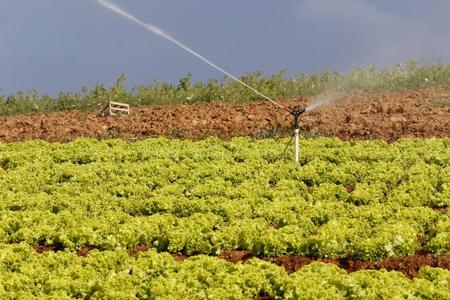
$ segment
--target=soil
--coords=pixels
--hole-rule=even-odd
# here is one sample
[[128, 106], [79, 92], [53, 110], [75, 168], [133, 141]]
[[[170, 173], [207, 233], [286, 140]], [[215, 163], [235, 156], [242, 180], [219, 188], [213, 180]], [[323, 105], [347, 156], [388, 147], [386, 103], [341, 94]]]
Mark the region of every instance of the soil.
[[188, 258], [188, 257], [180, 253], [174, 253], [172, 254], [171, 254], [175, 261], [180, 262]]
[[219, 256], [219, 258], [226, 260], [233, 263], [236, 263], [248, 260], [249, 259], [253, 256], [252, 255], [250, 252], [246, 251], [241, 251], [238, 250], [234, 251], [223, 251]]
[[89, 252], [93, 250], [102, 250], [98, 247], [94, 246], [83, 246], [77, 251], [77, 255], [80, 256], [84, 257], [88, 256]]
[[[197, 139], [212, 135], [227, 138], [235, 136], [248, 136], [257, 137], [272, 136], [290, 131], [294, 118], [286, 111], [278, 108], [268, 101], [261, 101], [241, 105], [229, 103], [187, 104], [164, 106], [160, 105], [133, 107], [130, 116], [115, 117], [111, 116], [103, 117], [96, 112], [73, 111], [0, 117], [0, 141], [10, 142], [34, 139], [40, 139], [52, 142], [59, 141], [69, 141], [79, 137], [108, 138], [115, 137], [130, 140], [156, 136]], [[383, 139], [390, 142], [406, 137], [450, 137], [450, 89], [442, 88], [428, 88], [416, 90], [406, 90], [390, 92], [355, 92], [340, 98], [336, 101], [302, 115], [301, 124], [304, 134], [328, 136], [336, 136], [344, 140], [353, 139]], [[276, 99], [289, 110], [296, 105], [303, 106], [321, 99], [321, 97], [309, 98]]]
[[[390, 258], [377, 261], [357, 260], [349, 258], [334, 260], [326, 259], [316, 260], [337, 265], [337, 266], [350, 272], [361, 270], [374, 270], [385, 269], [389, 271], [398, 271], [410, 278], [416, 277], [420, 269], [425, 266], [438, 267], [445, 269], [450, 270], [450, 254], [439, 257], [434, 257], [428, 254], [417, 254], [413, 256]], [[288, 273], [293, 273], [316, 259], [305, 257], [281, 256], [279, 257], [269, 258], [268, 261], [278, 265], [283, 266]]]
[[35, 250], [38, 253], [51, 252], [49, 251], [54, 252], [58, 251], [63, 250], [63, 247], [55, 245], [48, 245], [44, 244], [46, 245], [31, 245]]
[[150, 248], [148, 245], [136, 245], [129, 251], [129, 255], [131, 256], [135, 256], [140, 252], [145, 252], [151, 249]]

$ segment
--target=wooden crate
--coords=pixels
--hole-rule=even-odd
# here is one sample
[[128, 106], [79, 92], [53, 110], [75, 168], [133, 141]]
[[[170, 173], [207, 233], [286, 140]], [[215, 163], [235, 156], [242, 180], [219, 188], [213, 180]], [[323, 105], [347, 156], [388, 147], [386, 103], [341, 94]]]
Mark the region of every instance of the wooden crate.
[[106, 104], [100, 113], [103, 116], [129, 115], [130, 113], [130, 108], [129, 104], [128, 104], [117, 102], [110, 101], [107, 105]]

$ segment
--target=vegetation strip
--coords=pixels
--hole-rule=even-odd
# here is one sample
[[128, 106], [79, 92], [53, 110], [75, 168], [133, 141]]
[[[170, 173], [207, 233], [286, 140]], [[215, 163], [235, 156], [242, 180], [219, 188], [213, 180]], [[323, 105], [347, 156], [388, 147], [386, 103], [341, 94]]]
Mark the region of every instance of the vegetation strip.
[[296, 299], [329, 298], [337, 299], [382, 297], [387, 298], [404, 298], [411, 297], [437, 299], [448, 299], [450, 295], [450, 271], [441, 268], [425, 267], [421, 268], [416, 277], [411, 279], [398, 272], [364, 270], [348, 273], [334, 265], [317, 262], [313, 262], [289, 274], [280, 266], [253, 257], [242, 263], [234, 264], [219, 258], [200, 255], [187, 258], [180, 262], [167, 253], [157, 253], [154, 248], [133, 257], [126, 251], [91, 251], [87, 257], [80, 257], [73, 253], [64, 251], [37, 253], [28, 244], [0, 245], [0, 298], [5, 299], [16, 298], [27, 299], [46, 296], [61, 299], [81, 298], [118, 299], [155, 299], [164, 298], [177, 299], [209, 297], [219, 299], [226, 295], [235, 299], [249, 299], [257, 297], [277, 299]]
[[[44, 295], [58, 299], [81, 298], [123, 299], [167, 297], [171, 299], [219, 297], [226, 295], [238, 299], [269, 297], [277, 299], [346, 298], [414, 298], [449, 299], [450, 271], [446, 269], [450, 247], [450, 217], [447, 208], [450, 203], [450, 139], [413, 140], [408, 139], [389, 144], [382, 141], [341, 141], [337, 139], [319, 138], [303, 140], [299, 165], [282, 157], [285, 141], [239, 138], [226, 141], [215, 138], [196, 141], [156, 138], [130, 143], [120, 140], [79, 139], [70, 143], [50, 143], [35, 141], [0, 145], [0, 298], [30, 299]], [[335, 265], [314, 261], [291, 273], [274, 263], [283, 263], [293, 270], [305, 262], [306, 257], [313, 257], [349, 268], [376, 267], [377, 260], [388, 269], [398, 261], [405, 265], [399, 268], [414, 279], [401, 273], [382, 270], [363, 270], [349, 273]], [[254, 256], [236, 265], [219, 257], [241, 249], [240, 256]], [[406, 258], [423, 251], [439, 259], [423, 258], [423, 262], [441, 267], [424, 266], [417, 272], [416, 258]], [[129, 251], [136, 245], [146, 245], [134, 251], [152, 248], [133, 257]], [[273, 257], [273, 263], [255, 257]], [[38, 245], [39, 254], [30, 245]], [[91, 251], [92, 245], [103, 251]]]
[[[68, 92], [60, 92], [58, 96], [40, 95], [37, 90], [32, 90], [27, 93], [20, 91], [13, 95], [0, 95], [0, 115], [9, 115], [36, 112], [43, 113], [53, 111], [61, 111], [77, 109], [86, 110], [96, 110], [107, 101], [118, 101], [136, 105], [188, 103], [220, 101], [237, 102], [246, 102], [256, 100], [261, 100], [261, 96], [257, 95], [230, 78], [226, 77], [221, 81], [211, 79], [206, 82], [192, 82], [192, 77], [189, 73], [175, 85], [154, 79], [149, 85], [140, 85], [129, 91], [125, 87], [126, 76], [121, 75], [111, 87], [107, 88], [99, 82], [94, 88], [83, 87], [80, 93]], [[300, 73], [290, 78], [286, 78], [284, 70], [271, 76], [267, 76], [258, 71], [241, 76], [240, 80], [266, 95], [272, 98], [278, 98], [308, 96], [316, 95], [329, 90], [343, 92], [355, 90], [389, 90], [412, 89], [441, 86], [450, 87], [450, 66], [439, 63], [424, 65], [413, 60], [403, 65], [398, 65], [381, 70], [374, 67], [364, 68], [356, 68], [346, 73], [332, 72], [326, 70], [321, 73], [308, 75], [304, 73]]]
[[224, 251], [245, 250], [258, 257], [290, 255], [335, 259], [350, 257], [363, 260], [408, 256], [424, 251], [440, 256], [450, 251], [448, 204], [450, 200], [450, 141], [446, 139], [422, 140], [404, 140], [390, 145], [380, 141], [350, 142], [321, 138], [302, 141], [301, 166], [282, 158], [284, 144], [273, 140], [255, 141], [243, 138], [226, 141], [212, 138], [201, 141], [173, 141], [161, 138], [132, 143], [115, 140], [101, 141], [82, 139], [66, 144], [50, 144], [39, 141], [15, 144], [0, 144], [0, 219], [0, 242], [56, 246], [73, 252], [87, 245], [95, 245], [103, 250], [128, 249], [140, 244], [149, 245], [161, 252], [216, 255]]
[[[374, 261], [349, 258], [331, 259], [324, 259], [302, 256], [257, 257], [260, 259], [267, 261], [283, 267], [287, 273], [292, 273], [313, 262], [321, 262], [335, 265], [349, 272], [353, 272], [363, 270], [376, 270], [385, 269], [389, 271], [398, 271], [410, 278], [416, 277], [421, 268], [428, 266], [450, 270], [450, 253], [437, 257], [430, 254], [422, 253], [424, 254], [417, 254], [413, 256], [382, 259]], [[251, 252], [235, 250], [233, 251], [224, 251], [217, 257], [230, 262], [235, 263], [244, 262], [254, 257]], [[38, 254], [50, 251], [54, 252], [63, 250], [56, 246], [48, 245], [32, 245]], [[135, 256], [142, 252], [146, 252], [153, 248], [147, 245], [139, 245], [134, 247], [128, 252], [130, 256]], [[88, 256], [91, 251], [99, 251], [98, 247], [84, 246], [75, 253], [79, 256], [84, 257]], [[171, 253], [172, 257], [177, 261], [183, 261], [194, 256], [188, 256], [181, 253]]]

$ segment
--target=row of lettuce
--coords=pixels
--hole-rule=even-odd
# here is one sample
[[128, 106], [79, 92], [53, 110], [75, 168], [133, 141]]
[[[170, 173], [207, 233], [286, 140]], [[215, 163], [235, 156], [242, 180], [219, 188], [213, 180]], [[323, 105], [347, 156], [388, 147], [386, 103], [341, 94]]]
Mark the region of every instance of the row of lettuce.
[[266, 296], [278, 299], [450, 299], [450, 271], [437, 268], [426, 267], [421, 269], [417, 277], [409, 279], [399, 272], [375, 271], [360, 271], [349, 274], [333, 265], [318, 263], [312, 263], [289, 275], [279, 266], [257, 259], [252, 259], [244, 263], [233, 264], [214, 257], [198, 256], [177, 263], [168, 253], [161, 254], [151, 251], [131, 257], [124, 251], [104, 252], [92, 251], [88, 257], [78, 257], [74, 253], [64, 252], [38, 254], [27, 245], [0, 245], [0, 298], [5, 299], [71, 299], [75, 298], [92, 299], [251, 299], [257, 296]]
[[0, 145], [0, 243], [49, 244], [74, 252], [84, 246], [95, 246], [102, 250], [126, 250], [141, 244], [149, 245], [161, 251], [216, 255], [225, 250], [247, 250], [258, 256], [299, 255], [327, 258], [353, 257], [364, 259], [411, 255], [422, 249], [440, 256], [450, 251], [450, 214], [445, 210], [450, 202], [450, 139], [404, 140], [390, 145], [380, 141], [358, 141], [346, 142], [325, 138], [302, 140], [300, 165], [283, 158], [284, 140], [251, 140], [243, 137], [224, 142], [215, 138], [198, 141], [178, 141], [159, 138], [130, 143], [119, 140], [104, 140], [80, 139], [74, 142], [51, 144], [39, 141]]
[[[49, 212], [1, 213], [0, 243], [19, 243], [24, 242], [35, 245], [51, 245], [69, 250], [75, 251], [85, 246], [95, 246], [102, 250], [125, 250], [137, 245], [149, 245], [162, 252], [166, 251], [174, 253], [179, 252], [189, 255], [202, 254], [217, 255], [226, 250], [249, 250], [256, 256], [299, 255], [327, 258], [352, 257], [362, 259], [376, 259], [384, 257], [407, 256], [421, 250], [427, 250], [439, 256], [450, 251], [450, 219], [446, 217], [434, 224], [438, 218], [435, 213], [426, 211], [403, 210], [390, 206], [383, 209], [366, 210], [357, 218], [336, 217], [329, 220], [323, 225], [316, 227], [308, 217], [300, 217], [296, 225], [287, 225], [276, 228], [264, 218], [250, 219], [237, 219], [227, 222], [221, 217], [212, 213], [198, 213], [186, 218], [179, 218], [169, 214], [157, 214], [146, 217], [132, 217], [123, 213], [107, 213], [91, 218], [67, 212], [56, 214]], [[398, 213], [389, 213], [390, 209], [398, 209]], [[428, 228], [432, 228], [428, 237], [425, 232]], [[383, 216], [383, 212], [388, 212], [390, 216]], [[334, 208], [328, 205], [327, 210]]]

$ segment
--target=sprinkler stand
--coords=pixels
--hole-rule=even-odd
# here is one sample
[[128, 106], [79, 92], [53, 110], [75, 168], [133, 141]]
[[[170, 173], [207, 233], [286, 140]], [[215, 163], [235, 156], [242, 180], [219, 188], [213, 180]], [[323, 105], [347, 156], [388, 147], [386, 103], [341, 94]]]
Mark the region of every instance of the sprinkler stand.
[[297, 163], [299, 162], [299, 134], [300, 130], [299, 129], [295, 129], [294, 132], [295, 136], [294, 153], [294, 162]]
[[297, 163], [299, 162], [299, 150], [300, 130], [300, 116], [306, 111], [305, 108], [300, 108], [299, 106], [295, 106], [293, 109], [292, 113], [294, 116], [294, 133], [295, 137], [294, 152], [294, 162]]

